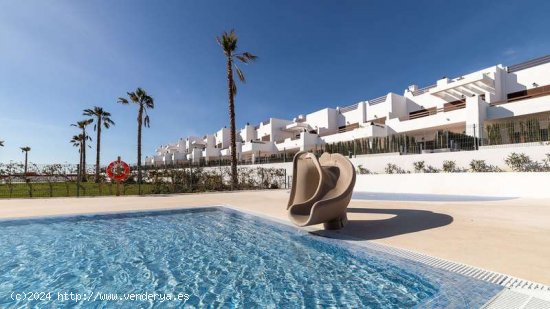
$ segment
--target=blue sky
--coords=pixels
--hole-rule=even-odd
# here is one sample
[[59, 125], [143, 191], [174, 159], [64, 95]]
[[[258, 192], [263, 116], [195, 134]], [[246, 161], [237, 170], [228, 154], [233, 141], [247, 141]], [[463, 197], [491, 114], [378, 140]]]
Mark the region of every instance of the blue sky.
[[[235, 29], [239, 37], [239, 48], [260, 56], [259, 62], [244, 67], [248, 83], [240, 86], [236, 102], [237, 124], [241, 128], [246, 122], [257, 123], [270, 117], [290, 118], [326, 107], [344, 106], [379, 96], [391, 91], [401, 94], [409, 84], [427, 85], [444, 76], [452, 77], [499, 63], [507, 65], [550, 53], [549, 1], [267, 1], [136, 1], [37, 1], [0, 0], [0, 140], [5, 140], [6, 147], [0, 149], [0, 162], [23, 159], [19, 146], [31, 146], [30, 160], [37, 163], [78, 162], [78, 152], [67, 142], [78, 131], [69, 125], [82, 119], [82, 110], [98, 105], [111, 112], [117, 125], [103, 134], [102, 163], [107, 163], [120, 155], [129, 162], [136, 162], [136, 106], [121, 106], [116, 103], [118, 97], [141, 85], [154, 97], [156, 106], [151, 112], [151, 128], [143, 130], [143, 154], [152, 154], [157, 146], [185, 136], [211, 133], [228, 124], [225, 61], [214, 37], [225, 30]], [[90, 163], [94, 162], [95, 152], [92, 148], [88, 156]]]

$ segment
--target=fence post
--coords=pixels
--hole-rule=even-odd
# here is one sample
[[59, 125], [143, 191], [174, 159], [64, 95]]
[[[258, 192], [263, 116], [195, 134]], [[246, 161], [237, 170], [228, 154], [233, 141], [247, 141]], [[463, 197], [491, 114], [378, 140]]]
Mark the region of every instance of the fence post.
[[287, 171], [285, 167], [284, 169], [284, 173], [285, 185], [285, 189], [288, 189], [287, 175]]
[[473, 124], [473, 128], [474, 140], [474, 149], [477, 150], [478, 150], [478, 142], [476, 132], [476, 126], [477, 125]]

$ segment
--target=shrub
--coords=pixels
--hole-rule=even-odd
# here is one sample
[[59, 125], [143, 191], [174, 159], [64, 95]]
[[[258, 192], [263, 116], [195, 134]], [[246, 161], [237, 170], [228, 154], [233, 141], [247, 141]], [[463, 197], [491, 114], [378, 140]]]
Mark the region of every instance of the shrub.
[[417, 162], [413, 162], [414, 169], [416, 173], [438, 173], [440, 170], [430, 165], [425, 165], [425, 161], [415, 161]]
[[543, 171], [550, 171], [550, 153], [548, 154], [546, 154], [546, 158], [544, 160], [543, 158], [543, 163], [542, 165]]
[[385, 172], [388, 174], [404, 174], [409, 173], [396, 165], [391, 163], [388, 163], [385, 169]]
[[449, 160], [445, 160], [442, 167], [443, 171], [448, 173], [455, 172], [456, 170], [456, 162], [454, 161]]
[[485, 160], [472, 160], [470, 163], [470, 168], [472, 172], [501, 172], [503, 171], [499, 168], [495, 166], [486, 164]]
[[425, 161], [415, 161], [417, 162], [413, 162], [414, 169], [416, 173], [424, 172], [425, 166]]
[[540, 163], [534, 161], [528, 156], [522, 153], [518, 154], [514, 152], [509, 155], [505, 160], [505, 162], [513, 171], [520, 172], [533, 172], [542, 171], [543, 169]]
[[365, 168], [361, 165], [358, 165], [357, 168], [357, 173], [360, 174], [371, 174], [373, 173], [369, 170]]
[[430, 165], [428, 165], [424, 170], [423, 172], [426, 173], [439, 173], [440, 171], [440, 170]]
[[[445, 160], [443, 163], [443, 167], [442, 167], [444, 172], [454, 173], [467, 172], [468, 170], [469, 169], [458, 167], [457, 168], [456, 162], [451, 160]], [[498, 169], [499, 168], [493, 167], [494, 169]]]

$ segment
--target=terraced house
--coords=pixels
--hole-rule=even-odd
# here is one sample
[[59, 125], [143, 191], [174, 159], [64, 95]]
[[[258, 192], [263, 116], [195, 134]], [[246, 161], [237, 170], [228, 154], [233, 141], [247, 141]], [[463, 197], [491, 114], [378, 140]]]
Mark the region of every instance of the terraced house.
[[[271, 118], [255, 126], [248, 124], [238, 132], [237, 154], [240, 161], [252, 163], [281, 160], [290, 160], [292, 154], [302, 150], [315, 151], [325, 150], [347, 154], [392, 153], [404, 154], [472, 150], [498, 145], [522, 143], [543, 143], [549, 141], [550, 117], [550, 54], [539, 58], [510, 66], [496, 65], [465, 75], [452, 78], [444, 77], [432, 85], [420, 88], [415, 85], [409, 86], [403, 94], [389, 93], [381, 97], [344, 107], [327, 108], [303, 115], [299, 115], [291, 120]], [[223, 128], [217, 132], [200, 137], [193, 136], [182, 138], [176, 143], [160, 146], [154, 156], [146, 158], [146, 165], [210, 162], [229, 159], [229, 129]]]

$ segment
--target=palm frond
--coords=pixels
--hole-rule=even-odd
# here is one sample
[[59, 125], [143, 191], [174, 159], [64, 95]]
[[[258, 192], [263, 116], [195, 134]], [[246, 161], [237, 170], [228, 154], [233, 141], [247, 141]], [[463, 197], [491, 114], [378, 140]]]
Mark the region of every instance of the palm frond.
[[244, 53], [236, 54], [235, 56], [238, 60], [242, 62], [247, 64], [252, 61], [256, 61], [258, 58], [258, 57], [249, 52], [242, 52]]
[[234, 66], [238, 77], [241, 82], [246, 83], [246, 81], [245, 77], [243, 73], [239, 67], [235, 65], [236, 66]]
[[229, 32], [224, 31], [221, 36], [217, 37], [216, 39], [218, 43], [222, 48], [222, 49], [227, 57], [231, 56], [236, 49], [237, 47], [237, 43], [238, 39], [236, 35], [234, 30], [230, 30]]
[[119, 97], [117, 101], [117, 103], [124, 104], [129, 104], [129, 102], [126, 98], [120, 97]]
[[144, 126], [146, 127], [150, 127], [150, 119], [148, 115], [146, 117], [145, 115], [144, 122]]

